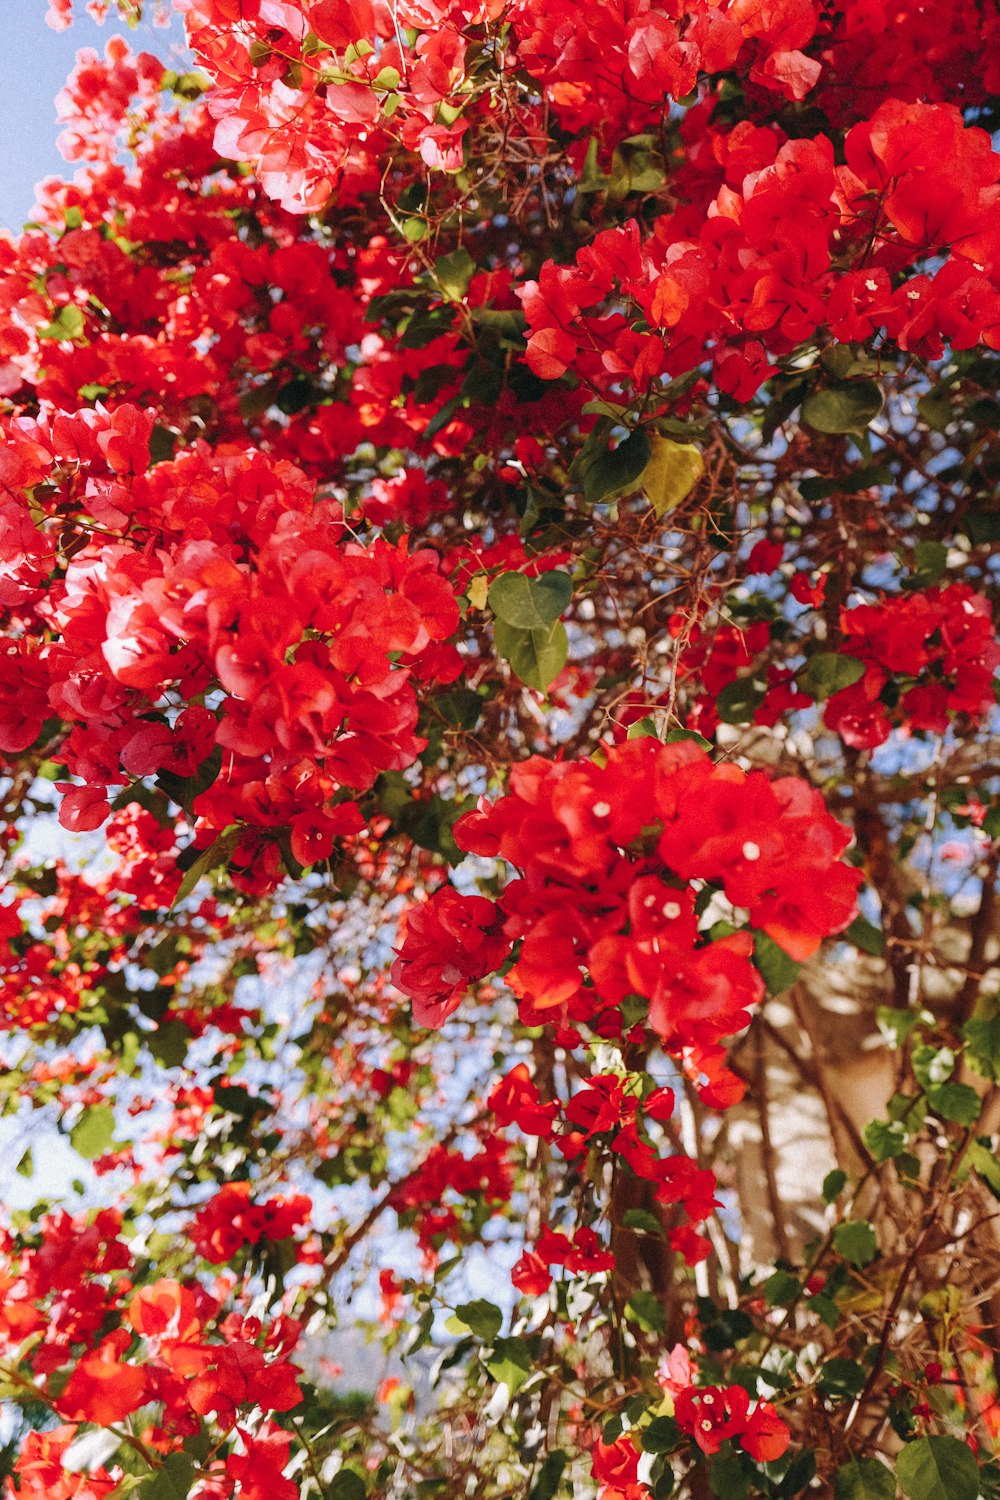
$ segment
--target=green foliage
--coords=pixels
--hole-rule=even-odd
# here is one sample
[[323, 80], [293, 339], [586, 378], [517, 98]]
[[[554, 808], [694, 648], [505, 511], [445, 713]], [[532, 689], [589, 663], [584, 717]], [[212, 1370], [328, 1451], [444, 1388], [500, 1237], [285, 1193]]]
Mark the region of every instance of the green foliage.
[[496, 1381], [506, 1386], [511, 1395], [518, 1391], [533, 1371], [533, 1361], [531, 1349], [524, 1339], [517, 1337], [500, 1338], [495, 1341], [492, 1355], [486, 1361], [486, 1368]]
[[802, 967], [783, 950], [768, 934], [759, 931], [754, 934], [754, 954], [756, 966], [760, 971], [769, 992], [773, 995], [781, 994], [794, 984]]
[[193, 1459], [185, 1452], [175, 1451], [166, 1455], [160, 1468], [141, 1484], [137, 1493], [141, 1500], [186, 1500], [194, 1483], [195, 1467]]
[[363, 1479], [353, 1470], [343, 1467], [334, 1477], [327, 1489], [329, 1500], [364, 1500], [367, 1492]]
[[547, 631], [559, 618], [569, 604], [572, 593], [572, 580], [566, 572], [551, 570], [531, 578], [519, 572], [503, 573], [495, 577], [488, 590], [488, 601], [497, 618], [509, 626], [528, 631]]
[[768, 685], [766, 675], [749, 674], [737, 678], [720, 690], [716, 698], [716, 711], [721, 722], [738, 725], [751, 722], [756, 711], [764, 701]]
[[928, 1436], [918, 1438], [904, 1447], [897, 1462], [897, 1477], [900, 1487], [909, 1500], [975, 1500], [979, 1493], [979, 1464], [968, 1445], [950, 1436]]
[[877, 1237], [873, 1226], [868, 1220], [849, 1220], [836, 1226], [833, 1238], [836, 1252], [854, 1267], [863, 1268], [874, 1260], [878, 1252]]
[[588, 504], [597, 504], [633, 488], [638, 484], [652, 456], [649, 436], [644, 428], [636, 428], [612, 450], [605, 449], [594, 457], [583, 471], [583, 495]]
[[486, 1299], [478, 1299], [469, 1303], [461, 1304], [456, 1308], [454, 1317], [448, 1322], [468, 1329], [485, 1343], [491, 1343], [499, 1332], [503, 1320], [501, 1310]]
[[812, 655], [797, 677], [800, 686], [814, 698], [821, 701], [859, 681], [865, 671], [864, 663], [856, 658], [844, 654], [832, 652], [820, 652]]
[[665, 1328], [665, 1311], [661, 1302], [652, 1292], [639, 1289], [632, 1293], [625, 1307], [625, 1316], [647, 1332], [662, 1332]]
[[835, 1475], [834, 1490], [835, 1500], [895, 1500], [896, 1484], [892, 1472], [880, 1460], [862, 1458], [848, 1463], [840, 1468]]
[[559, 620], [549, 628], [527, 629], [512, 626], [502, 619], [497, 619], [494, 624], [494, 644], [499, 656], [507, 660], [514, 674], [528, 686], [544, 692], [566, 664], [568, 653], [568, 636], [564, 625]]
[[660, 518], [679, 506], [693, 490], [704, 471], [704, 459], [699, 449], [694, 444], [677, 442], [653, 431], [649, 435], [651, 457], [641, 476], [641, 481], [655, 515]]
[[70, 1140], [73, 1147], [81, 1156], [88, 1160], [93, 1160], [103, 1155], [109, 1148], [114, 1138], [116, 1123], [114, 1110], [107, 1104], [87, 1107], [70, 1131]]
[[808, 395], [802, 405], [802, 420], [817, 432], [836, 435], [861, 432], [878, 416], [883, 404], [882, 391], [874, 380], [864, 379], [835, 383]]

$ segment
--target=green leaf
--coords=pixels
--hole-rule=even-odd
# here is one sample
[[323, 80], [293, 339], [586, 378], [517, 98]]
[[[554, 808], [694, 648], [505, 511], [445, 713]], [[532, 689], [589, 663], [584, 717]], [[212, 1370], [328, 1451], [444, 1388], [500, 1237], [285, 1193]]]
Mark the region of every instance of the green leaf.
[[834, 1500], [895, 1500], [896, 1488], [895, 1480], [890, 1470], [877, 1459], [862, 1459], [851, 1461], [839, 1469], [834, 1478]]
[[852, 685], [864, 676], [865, 666], [861, 660], [838, 652], [820, 652], [810, 657], [804, 668], [799, 673], [797, 679], [801, 687], [818, 701], [823, 701], [835, 693]]
[[229, 857], [237, 846], [243, 830], [237, 826], [226, 830], [197, 858], [187, 871], [181, 883], [171, 908], [172, 912], [194, 889], [200, 879], [211, 871], [228, 863]]
[[768, 684], [765, 675], [750, 674], [738, 678], [721, 689], [716, 699], [716, 710], [720, 721], [731, 724], [742, 724], [751, 722], [755, 712], [766, 696]]
[[979, 1493], [979, 1465], [969, 1447], [958, 1439], [947, 1436], [920, 1437], [904, 1447], [897, 1461], [897, 1479], [900, 1487], [909, 1500], [975, 1500]]
[[658, 1297], [652, 1292], [642, 1289], [637, 1289], [631, 1294], [625, 1307], [625, 1316], [646, 1332], [664, 1332], [666, 1325], [664, 1308]]
[[355, 1471], [345, 1468], [341, 1468], [327, 1487], [326, 1493], [330, 1500], [365, 1500], [366, 1488], [364, 1481]]
[[138, 1491], [139, 1500], [186, 1500], [195, 1479], [195, 1464], [192, 1458], [184, 1452], [174, 1451], [167, 1455], [162, 1466], [143, 1482]]
[[29, 1179], [33, 1176], [34, 1170], [34, 1166], [32, 1148], [29, 1146], [24, 1152], [19, 1160], [15, 1169], [18, 1175]]
[[847, 1182], [847, 1173], [839, 1168], [831, 1171], [825, 1176], [822, 1186], [822, 1195], [825, 1203], [829, 1204], [835, 1201]]
[[663, 1239], [663, 1228], [659, 1219], [652, 1213], [647, 1210], [635, 1208], [628, 1210], [624, 1216], [623, 1223], [625, 1227]]
[[953, 1082], [949, 1082], [927, 1090], [927, 1098], [930, 1108], [939, 1116], [951, 1122], [964, 1126], [971, 1125], [978, 1119], [982, 1109], [982, 1101], [974, 1088], [969, 1085]]
[[662, 737], [663, 743], [668, 744], [678, 743], [684, 741], [691, 741], [704, 750], [712, 750], [711, 741], [694, 731], [680, 728], [675, 728], [666, 732]]
[[676, 442], [654, 431], [649, 434], [651, 456], [641, 476], [641, 482], [655, 514], [659, 518], [678, 507], [693, 490], [704, 471], [704, 460], [700, 450], [692, 444]]
[[[475, 270], [475, 263], [466, 249], [460, 247], [449, 254], [439, 257], [434, 264], [434, 279], [448, 301], [461, 301], [464, 297]], [[397, 73], [395, 82], [390, 87], [398, 87], [399, 77]], [[377, 77], [375, 81], [376, 86], [381, 86]]]
[[764, 979], [769, 993], [776, 996], [788, 990], [798, 977], [801, 965], [787, 955], [781, 947], [769, 936], [762, 932], [755, 932], [754, 937], [754, 956], [756, 966]]
[[176, 1451], [167, 1455], [161, 1467], [142, 1482], [136, 1492], [140, 1500], [186, 1500], [196, 1476], [195, 1460], [186, 1452]]
[[146, 1044], [150, 1053], [156, 1061], [165, 1067], [174, 1068], [183, 1064], [191, 1037], [190, 1028], [178, 1019], [160, 1023], [156, 1031], [146, 1037]]
[[803, 499], [810, 502], [824, 499], [844, 489], [844, 481], [818, 476], [808, 476], [795, 482]]
[[830, 1359], [819, 1372], [818, 1384], [825, 1394], [840, 1400], [853, 1399], [863, 1390], [866, 1380], [866, 1375], [862, 1366], [855, 1361], [844, 1359]]
[[967, 1162], [980, 1175], [996, 1198], [1000, 1199], [1000, 1162], [989, 1146], [987, 1138], [972, 1142], [967, 1153]]
[[488, 590], [488, 602], [497, 617], [510, 626], [525, 630], [548, 630], [559, 618], [570, 602], [572, 594], [572, 581], [569, 574], [559, 570], [550, 570], [532, 579], [519, 572], [504, 573], [495, 578]]
[[901, 1046], [909, 1037], [921, 1019], [919, 1012], [903, 1010], [881, 1005], [876, 1010], [877, 1023], [888, 1045], [895, 1048]]
[[802, 405], [802, 417], [805, 423], [816, 431], [826, 434], [860, 433], [880, 413], [883, 403], [883, 394], [875, 381], [868, 379], [832, 384], [807, 396]]
[[611, 496], [636, 487], [651, 458], [651, 446], [646, 429], [637, 428], [613, 450], [602, 453], [587, 466], [583, 476], [582, 487], [585, 500], [591, 504], [596, 504]]
[[863, 1132], [864, 1144], [876, 1162], [880, 1163], [899, 1156], [905, 1151], [908, 1138], [907, 1131], [901, 1122], [874, 1121], [866, 1125]]
[[537, 1479], [529, 1494], [528, 1500], [552, 1500], [557, 1492], [568, 1458], [564, 1450], [556, 1449], [548, 1453], [543, 1463]]
[[644, 1452], [655, 1453], [663, 1453], [671, 1451], [679, 1445], [680, 1431], [675, 1420], [669, 1416], [655, 1417], [639, 1434], [640, 1446]]
[[909, 583], [913, 589], [925, 589], [938, 583], [944, 575], [947, 565], [948, 548], [940, 541], [922, 541], [915, 547], [912, 573]]
[[795, 1300], [802, 1292], [802, 1283], [798, 1278], [783, 1270], [777, 1270], [764, 1282], [763, 1291], [769, 1307], [786, 1306]]
[[963, 1033], [967, 1043], [966, 1059], [981, 1076], [992, 1082], [1000, 1082], [1000, 1015], [987, 1018], [974, 1017], [964, 1024]]
[[797, 1454], [792, 1460], [775, 1492], [779, 1500], [789, 1500], [809, 1487], [816, 1474], [816, 1462], [814, 1453], [807, 1449]]
[[496, 1339], [493, 1355], [486, 1361], [486, 1368], [496, 1381], [506, 1385], [510, 1393], [514, 1394], [525, 1382], [532, 1372], [532, 1354], [527, 1344], [522, 1338], [512, 1337]]
[[877, 957], [883, 956], [885, 946], [883, 933], [863, 916], [859, 915], [845, 931], [844, 937], [862, 951]]
[[709, 1464], [708, 1477], [711, 1490], [718, 1500], [745, 1500], [750, 1492], [750, 1481], [735, 1453], [722, 1452], [712, 1457]]
[[86, 1160], [94, 1160], [103, 1155], [113, 1140], [115, 1129], [115, 1117], [113, 1109], [105, 1104], [85, 1109], [81, 1117], [71, 1129], [70, 1140], [74, 1149]]
[[810, 1297], [807, 1304], [811, 1311], [830, 1329], [835, 1329], [840, 1321], [840, 1310], [835, 1300], [821, 1292], [817, 1292]]
[[494, 1304], [484, 1299], [477, 1299], [471, 1302], [459, 1305], [455, 1311], [454, 1320], [467, 1328], [485, 1343], [491, 1343], [502, 1326], [502, 1312]]
[[497, 619], [494, 623], [494, 644], [498, 654], [507, 660], [516, 676], [527, 685], [543, 692], [564, 667], [568, 655], [568, 638], [564, 625], [559, 620], [550, 629], [532, 630], [519, 629]]
[[835, 1249], [840, 1256], [856, 1267], [864, 1267], [874, 1259], [877, 1253], [877, 1241], [875, 1231], [871, 1223], [866, 1220], [845, 1221], [835, 1228], [833, 1238]]
[[82, 309], [73, 304], [67, 304], [61, 308], [51, 322], [38, 330], [38, 338], [66, 341], [74, 340], [82, 336], [85, 328], [85, 318]]
[[912, 1057], [914, 1075], [923, 1088], [928, 1089], [942, 1084], [952, 1077], [956, 1066], [956, 1053], [949, 1047], [937, 1047], [926, 1044], [915, 1048]]
[[466, 688], [456, 688], [439, 694], [435, 693], [430, 701], [433, 711], [447, 722], [449, 726], [469, 730], [475, 727], [485, 706], [485, 700], [473, 690]]

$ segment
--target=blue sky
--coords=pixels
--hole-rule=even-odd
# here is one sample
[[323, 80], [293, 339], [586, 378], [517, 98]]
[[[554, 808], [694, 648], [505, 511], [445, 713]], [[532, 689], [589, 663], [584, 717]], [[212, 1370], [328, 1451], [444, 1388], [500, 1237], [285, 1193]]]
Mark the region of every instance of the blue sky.
[[0, 51], [0, 227], [18, 230], [31, 213], [35, 184], [49, 175], [71, 175], [76, 168], [64, 162], [56, 149], [57, 128], [54, 101], [74, 63], [77, 49], [90, 46], [102, 51], [110, 36], [124, 33], [134, 50], [147, 50], [163, 57], [181, 32], [177, 23], [169, 30], [157, 29], [146, 23], [133, 33], [110, 24], [100, 27], [91, 21], [83, 9], [84, 0], [77, 0], [78, 17], [69, 31], [54, 33], [44, 22], [47, 0], [4, 0], [4, 44]]

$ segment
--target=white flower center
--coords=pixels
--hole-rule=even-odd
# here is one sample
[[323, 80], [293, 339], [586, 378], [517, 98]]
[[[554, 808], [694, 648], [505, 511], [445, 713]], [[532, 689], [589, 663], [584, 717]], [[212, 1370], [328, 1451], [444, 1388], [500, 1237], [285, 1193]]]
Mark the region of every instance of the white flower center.
[[608, 817], [611, 811], [610, 804], [602, 801], [593, 805], [593, 813], [595, 818], [602, 819]]
[[662, 909], [662, 914], [665, 919], [670, 920], [674, 920], [680, 916], [681, 912], [680, 906], [675, 902], [666, 902]]
[[747, 840], [742, 846], [742, 856], [748, 861], [755, 861], [760, 858], [761, 852], [759, 845], [752, 841]]

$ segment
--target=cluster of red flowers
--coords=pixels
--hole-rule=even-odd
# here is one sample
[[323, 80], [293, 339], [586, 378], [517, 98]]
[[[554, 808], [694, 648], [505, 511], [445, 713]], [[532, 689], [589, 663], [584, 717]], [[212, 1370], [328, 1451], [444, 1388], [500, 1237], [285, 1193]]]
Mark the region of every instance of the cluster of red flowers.
[[468, 1208], [484, 1206], [488, 1214], [501, 1212], [510, 1200], [514, 1184], [514, 1173], [506, 1142], [484, 1130], [478, 1149], [470, 1156], [441, 1144], [434, 1146], [419, 1166], [394, 1187], [390, 1200], [402, 1223], [415, 1229], [427, 1264], [435, 1264], [437, 1247], [445, 1240], [461, 1243], [465, 1234], [464, 1215]]
[[[549, 261], [520, 294], [529, 325], [528, 364], [542, 379], [556, 379], [571, 370], [589, 386], [613, 394], [623, 380], [642, 393], [663, 373], [676, 376], [698, 365], [713, 350], [715, 384], [740, 401], [747, 401], [777, 368], [772, 361], [825, 329], [840, 342], [864, 342], [882, 331], [902, 349], [939, 359], [945, 338], [956, 348], [1000, 347], [1000, 161], [985, 130], [966, 126], [955, 106], [888, 102], [846, 134], [846, 166], [837, 166], [832, 142], [823, 135], [784, 142], [774, 130], [746, 125], [741, 179], [722, 185], [707, 205], [693, 201], [673, 215], [661, 215], [646, 239], [637, 221], [601, 232], [567, 267]], [[899, 273], [951, 252], [937, 272], [900, 278]]]
[[294, 1236], [296, 1230], [309, 1221], [312, 1209], [311, 1198], [300, 1194], [290, 1197], [276, 1196], [259, 1203], [252, 1200], [252, 1184], [245, 1181], [227, 1184], [198, 1211], [187, 1232], [198, 1253], [209, 1262], [220, 1265], [230, 1262], [241, 1249], [258, 1245], [263, 1239], [272, 1242], [288, 1240]]
[[[709, 1241], [693, 1228], [717, 1208], [715, 1176], [682, 1154], [662, 1157], [649, 1132], [649, 1123], [669, 1120], [674, 1108], [674, 1093], [667, 1087], [654, 1088], [640, 1101], [641, 1078], [608, 1074], [592, 1074], [563, 1106], [555, 1099], [543, 1102], [525, 1064], [519, 1064], [494, 1087], [488, 1101], [499, 1127], [515, 1124], [523, 1133], [551, 1140], [568, 1160], [575, 1160], [595, 1144], [622, 1159], [636, 1176], [655, 1184], [656, 1202], [683, 1208], [688, 1222], [671, 1226], [666, 1233], [671, 1246], [692, 1265], [709, 1253]], [[574, 1243], [547, 1228], [533, 1250], [526, 1251], [512, 1273], [513, 1284], [530, 1295], [539, 1295], [551, 1282], [546, 1266], [562, 1264], [573, 1274], [589, 1274], [613, 1268], [614, 1257], [599, 1244], [590, 1229], [578, 1231]], [[723, 1108], [730, 1098], [711, 1097], [711, 1102]], [[565, 1129], [557, 1134], [560, 1117]]]
[[118, 1465], [110, 1471], [101, 1464], [83, 1474], [67, 1470], [64, 1463], [67, 1453], [78, 1436], [77, 1426], [70, 1424], [61, 1424], [44, 1432], [32, 1431], [27, 1434], [16, 1462], [16, 1480], [9, 1476], [6, 1481], [4, 1493], [8, 1500], [92, 1500], [106, 1500], [114, 1494], [124, 1476]]
[[[65, 786], [60, 820], [74, 830], [97, 828], [110, 814], [106, 787], [163, 772], [190, 778], [217, 748], [225, 757], [225, 770], [205, 788], [195, 804], [201, 845], [237, 821], [248, 826], [244, 863], [251, 863], [267, 831], [291, 826], [291, 852], [304, 865], [329, 856], [337, 837], [359, 833], [364, 822], [342, 789], [368, 790], [381, 770], [405, 768], [420, 751], [413, 677], [454, 680], [462, 661], [445, 642], [457, 626], [458, 605], [433, 552], [344, 540], [339, 505], [315, 499], [307, 477], [289, 464], [241, 454], [218, 458], [203, 449], [150, 468], [151, 415], [127, 405], [36, 423], [23, 418], [7, 432], [9, 502], [44, 549], [44, 566], [26, 563], [23, 546], [6, 552], [23, 605], [60, 637], [57, 644], [36, 639], [25, 655], [15, 642], [15, 668], [5, 676], [3, 749], [22, 751], [53, 714], [74, 726], [58, 755], [83, 784]], [[36, 531], [25, 494], [55, 470], [76, 505], [115, 537], [77, 551], [54, 586], [39, 590], [53, 545], [45, 530]], [[213, 693], [219, 706], [172, 709], [178, 691], [184, 700]]]
[[954, 715], [965, 714], [978, 723], [994, 703], [994, 675], [1000, 664], [1000, 644], [996, 637], [989, 601], [966, 584], [959, 583], [842, 611], [842, 652], [864, 664], [864, 674], [856, 683], [831, 695], [824, 709], [824, 720], [847, 744], [863, 750], [883, 744], [894, 726], [903, 725], [943, 734]]
[[[437, 1029], [458, 1006], [472, 984], [499, 968], [510, 951], [510, 943], [498, 930], [500, 919], [495, 904], [479, 896], [461, 896], [450, 886], [445, 886], [426, 904], [410, 908], [405, 917], [404, 941], [390, 975], [395, 985], [413, 997], [413, 1016], [417, 1024]], [[442, 954], [448, 954], [448, 961], [442, 965]]]
[[[589, 0], [584, 7], [481, 0], [245, 0], [236, 14], [227, 0], [183, 0], [189, 45], [212, 82], [219, 154], [252, 163], [267, 193], [292, 212], [322, 208], [334, 189], [342, 202], [377, 189], [387, 159], [407, 151], [433, 172], [457, 173], [476, 148], [477, 133], [507, 104], [506, 91], [491, 92], [493, 69], [508, 77], [524, 69], [536, 83], [562, 131], [584, 142], [595, 135], [603, 158], [619, 140], [657, 129], [670, 102], [690, 95], [704, 75], [732, 74], [765, 108], [809, 97], [838, 121], [858, 115], [886, 95], [886, 79], [901, 100], [952, 98], [960, 83], [972, 104], [989, 94], [993, 73], [981, 63], [1000, 27], [951, 4], [948, 16], [931, 17], [925, 0], [908, 0], [888, 16], [885, 4], [819, 6], [814, 0], [723, 0], [677, 0], [655, 6], [647, 0], [623, 10], [605, 0]], [[527, 99], [505, 125], [531, 140], [539, 108]]]
[[[53, 1406], [65, 1420], [111, 1426], [152, 1403], [162, 1403], [162, 1416], [146, 1436], [153, 1447], [168, 1453], [177, 1438], [197, 1432], [200, 1418], [211, 1413], [226, 1431], [255, 1406], [267, 1412], [287, 1412], [301, 1400], [296, 1367], [285, 1358], [299, 1338], [299, 1325], [281, 1318], [265, 1330], [257, 1319], [224, 1318], [212, 1342], [208, 1333], [219, 1312], [219, 1303], [195, 1281], [186, 1286], [168, 1278], [154, 1281], [131, 1295], [133, 1259], [121, 1236], [121, 1216], [104, 1210], [90, 1220], [61, 1213], [41, 1220], [38, 1246], [19, 1249], [8, 1236], [2, 1251], [3, 1312], [0, 1335], [7, 1358], [27, 1360], [44, 1398], [46, 1381], [54, 1382]], [[47, 1462], [55, 1465], [66, 1444], [59, 1442], [59, 1454], [38, 1445], [27, 1445], [21, 1456], [29, 1475], [44, 1473]], [[144, 1342], [137, 1352], [135, 1335]]]
[[[485, 857], [501, 857], [524, 872], [505, 887], [499, 905], [443, 887], [411, 919], [392, 976], [424, 1023], [440, 1026], [472, 981], [491, 971], [518, 942], [517, 959], [506, 975], [526, 1025], [552, 1024], [563, 1044], [577, 1043], [584, 1022], [600, 1037], [622, 1037], [626, 1001], [641, 996], [651, 1029], [694, 1076], [706, 1102], [723, 1108], [742, 1092], [724, 1063], [723, 1039], [742, 1029], [765, 986], [753, 962], [753, 932], [732, 927], [714, 937], [699, 925], [704, 899], [715, 890], [795, 959], [805, 958], [852, 919], [860, 874], [839, 860], [851, 835], [827, 813], [819, 793], [793, 777], [775, 780], [712, 760], [689, 739], [667, 745], [645, 736], [608, 749], [596, 761], [552, 763], [535, 757], [513, 768], [507, 796], [460, 819], [454, 833], [461, 848]], [[710, 1243], [693, 1228], [715, 1208], [715, 1178], [681, 1154], [662, 1158], [644, 1125], [670, 1117], [672, 1091], [658, 1088], [644, 1100], [616, 1074], [595, 1074], [565, 1104], [543, 1099], [523, 1063], [495, 1086], [489, 1101], [498, 1122], [554, 1141], [567, 1158], [577, 1158], [597, 1137], [638, 1176], [655, 1183], [658, 1202], [684, 1207], [689, 1222], [669, 1228], [670, 1244], [692, 1263], [707, 1255]], [[598, 1244], [579, 1246], [549, 1232], [515, 1267], [515, 1285], [535, 1295], [547, 1286], [551, 1263], [590, 1273], [614, 1263]]]
[[[757, 1402], [751, 1413], [749, 1396], [741, 1386], [688, 1387], [677, 1391], [675, 1398], [675, 1420], [682, 1431], [693, 1438], [702, 1452], [709, 1455], [717, 1453], [725, 1441], [734, 1441], [757, 1462], [773, 1462], [789, 1448], [790, 1431], [769, 1402]], [[650, 1500], [651, 1490], [639, 1480], [639, 1451], [627, 1433], [610, 1444], [599, 1439], [592, 1453], [592, 1473], [601, 1486], [598, 1500]]]
[[[507, 795], [458, 820], [454, 834], [461, 848], [482, 856], [503, 858], [524, 873], [506, 886], [501, 901], [506, 938], [521, 945], [506, 979], [519, 999], [521, 1019], [528, 1025], [588, 1023], [604, 1036], [622, 1035], [621, 1004], [632, 995], [647, 1000], [649, 1026], [680, 1057], [687, 1047], [711, 1048], [747, 1024], [749, 1009], [762, 994], [762, 983], [752, 963], [753, 939], [749, 930], [733, 930], [712, 939], [701, 928], [696, 902], [705, 886], [720, 890], [732, 908], [746, 910], [748, 927], [763, 931], [795, 959], [804, 959], [852, 919], [860, 874], [839, 861], [851, 834], [828, 814], [819, 793], [797, 778], [770, 779], [761, 772], [713, 762], [691, 739], [667, 744], [646, 736], [609, 748], [598, 760], [553, 763], [535, 756], [513, 768]], [[439, 993], [440, 983], [425, 966], [414, 994]]]

